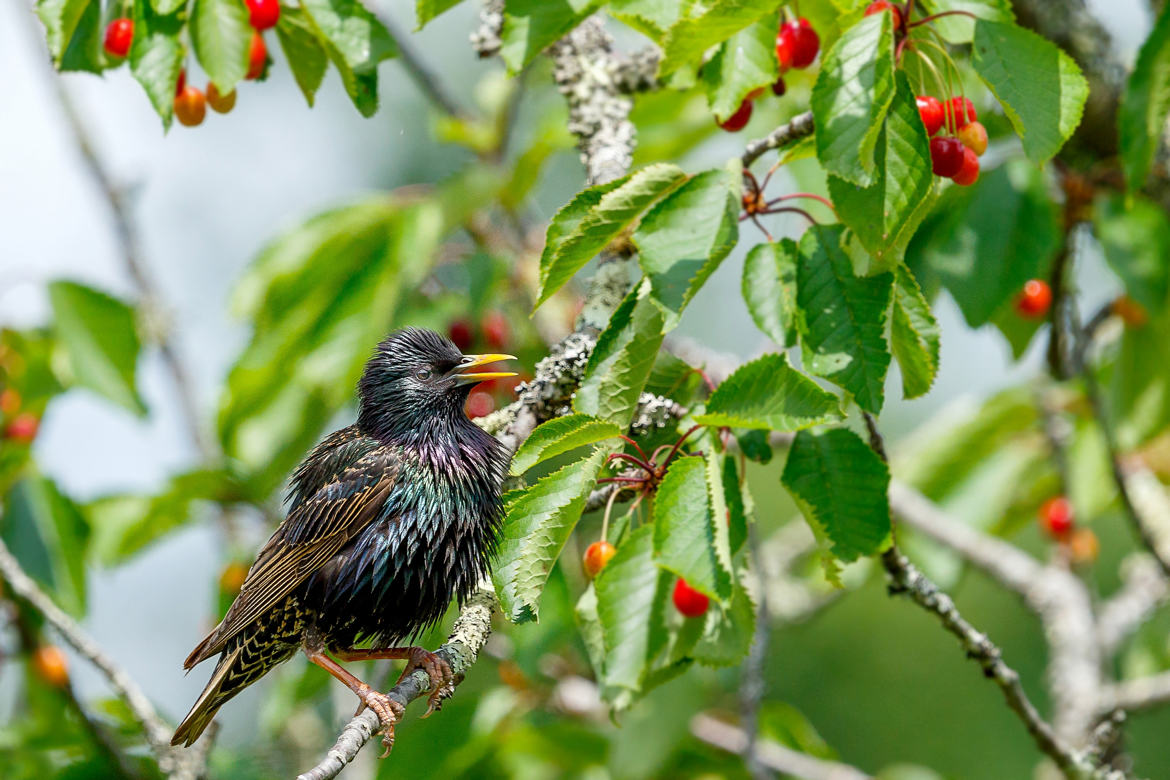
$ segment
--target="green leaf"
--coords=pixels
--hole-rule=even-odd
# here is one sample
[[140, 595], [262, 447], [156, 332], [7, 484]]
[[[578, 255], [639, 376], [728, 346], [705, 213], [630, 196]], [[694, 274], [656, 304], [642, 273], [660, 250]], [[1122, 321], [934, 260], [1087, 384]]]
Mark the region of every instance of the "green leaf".
[[195, 0], [189, 27], [194, 50], [200, 64], [221, 94], [229, 94], [247, 74], [252, 30], [246, 9], [239, 0]]
[[463, 0], [416, 0], [416, 16], [417, 24], [416, 31], [421, 29], [429, 22], [461, 2]]
[[686, 174], [674, 164], [663, 163], [649, 166], [614, 182], [592, 187], [580, 193], [555, 216], [549, 227], [546, 243], [541, 259], [541, 284], [538, 307], [573, 277], [582, 267], [632, 223], [654, 202], [686, 181]]
[[741, 288], [750, 315], [760, 330], [778, 345], [789, 346], [796, 344], [796, 298], [797, 248], [796, 241], [783, 237], [779, 242], [758, 244], [750, 250], [745, 260]]
[[1164, 5], [1149, 35], [1141, 48], [1122, 97], [1118, 117], [1121, 155], [1128, 188], [1131, 193], [1144, 186], [1165, 128], [1166, 118], [1170, 111], [1170, 6]]
[[500, 55], [511, 73], [518, 72], [546, 48], [574, 29], [577, 25], [601, 6], [603, 0], [508, 0], [504, 8]]
[[890, 540], [891, 524], [888, 500], [889, 470], [881, 458], [852, 431], [838, 428], [820, 432], [802, 431], [794, 439], [781, 480], [819, 538], [827, 538], [831, 545], [831, 552], [841, 561], [847, 562], [878, 553]]
[[106, 496], [95, 500], [85, 506], [85, 513], [94, 529], [93, 552], [98, 561], [108, 566], [122, 563], [155, 542], [194, 519], [194, 506], [200, 501], [216, 501], [226, 498], [231, 484], [229, 477], [221, 470], [207, 469], [180, 474], [170, 479], [163, 491], [153, 496], [130, 494]]
[[769, 354], [742, 366], [718, 386], [708, 400], [705, 413], [696, 417], [696, 422], [704, 425], [769, 430], [794, 431], [841, 418], [838, 398], [790, 366], [784, 354]]
[[1058, 218], [1040, 172], [1021, 161], [1016, 165], [1006, 165], [983, 173], [975, 185], [961, 191], [957, 188], [939, 205], [944, 221], [934, 229], [929, 244], [924, 247], [924, 258], [955, 299], [968, 325], [974, 329], [989, 321], [999, 308], [1008, 305], [1027, 280], [1043, 276], [1061, 240]]
[[863, 187], [832, 175], [828, 176], [829, 191], [839, 217], [851, 230], [879, 267], [891, 267], [900, 258], [926, 211], [934, 180], [932, 172], [928, 138], [917, 108], [914, 95], [904, 74], [899, 73], [896, 79], [896, 90], [877, 141], [874, 154], [875, 169], [871, 185]]
[[268, 245], [236, 286], [235, 307], [253, 322], [253, 336], [229, 373], [219, 415], [219, 433], [224, 451], [249, 471], [249, 489], [265, 499], [314, 442], [331, 415], [352, 399], [352, 390], [373, 347], [391, 327], [402, 289], [414, 289], [430, 271], [439, 239], [448, 228], [441, 207], [428, 198], [409, 204], [381, 195], [316, 216]]
[[980, 19], [975, 25], [972, 64], [976, 72], [997, 97], [1022, 140], [1025, 153], [1035, 163], [1045, 162], [1056, 154], [1079, 125], [1089, 90], [1088, 84], [1075, 62], [1052, 42], [1035, 33], [1016, 25]]
[[655, 608], [668, 576], [653, 563], [653, 527], [645, 524], [630, 534], [618, 549], [615, 555], [595, 580], [594, 586], [597, 596], [597, 610], [602, 629], [605, 649], [604, 680], [606, 686], [637, 692], [641, 690], [646, 671], [655, 653], [666, 641], [665, 628], [655, 619]]
[[59, 342], [63, 345], [76, 383], [139, 415], [145, 415], [146, 409], [136, 388], [136, 367], [141, 346], [136, 328], [134, 311], [127, 304], [100, 291], [74, 282], [59, 281], [49, 284], [49, 294], [54, 316], [54, 324]]
[[812, 92], [811, 103], [816, 129], [817, 155], [825, 171], [845, 180], [865, 187], [873, 181], [875, 169], [874, 151], [886, 112], [895, 92], [893, 45], [891, 14], [883, 13], [866, 17], [843, 33], [836, 43], [826, 54]]
[[[704, 458], [690, 456], [678, 458], [670, 464], [655, 496], [654, 509], [654, 537], [655, 559], [659, 566], [685, 579], [692, 587], [722, 603], [731, 596], [731, 575], [729, 569], [716, 553], [716, 519], [710, 505]], [[723, 523], [725, 518], [719, 517], [718, 522]]]
[[596, 447], [591, 455], [546, 476], [513, 498], [507, 505], [499, 551], [497, 555], [493, 576], [504, 614], [514, 622], [536, 621], [539, 616], [539, 601], [550, 571], [582, 513], [586, 499], [593, 488], [607, 450], [603, 447]]
[[323, 80], [328, 64], [328, 56], [325, 48], [303, 10], [298, 7], [282, 7], [281, 13], [276, 29], [278, 39], [294, 77], [309, 106], [314, 105], [315, 95]]
[[614, 313], [590, 355], [583, 378], [573, 400], [573, 410], [615, 423], [623, 430], [629, 426], [663, 340], [663, 316], [648, 297], [645, 282], [637, 290], [632, 291]]
[[380, 62], [397, 55], [397, 48], [393, 39], [379, 20], [357, 0], [301, 0], [301, 6], [326, 49], [329, 58], [337, 68], [348, 95], [363, 116], [372, 116], [378, 108], [377, 79], [377, 67]]
[[38, 0], [35, 11], [46, 29], [46, 42], [55, 65], [59, 66], [84, 14], [88, 11], [91, 5], [99, 5], [93, 0]]
[[90, 0], [83, 11], [63, 54], [57, 64], [61, 72], [79, 71], [83, 72], [100, 73], [107, 68], [121, 64], [121, 60], [113, 60], [104, 51], [104, 29], [100, 1]]
[[[981, 19], [1010, 23], [1016, 20], [1009, 0], [922, 0], [922, 6], [927, 13], [934, 14], [952, 11], [965, 11]], [[973, 41], [975, 20], [963, 15], [951, 15], [934, 20], [930, 27], [941, 35], [949, 44], [968, 44]]]
[[651, 285], [651, 298], [663, 311], [667, 331], [676, 326], [683, 310], [693, 296], [734, 246], [738, 238], [738, 219], [740, 204], [741, 173], [737, 170], [717, 169], [700, 173], [662, 199], [645, 215], [633, 237], [639, 251], [639, 262]]
[[164, 127], [169, 128], [172, 120], [175, 91], [184, 52], [179, 38], [184, 26], [183, 14], [179, 12], [168, 15], [158, 15], [151, 7], [148, 0], [134, 0], [134, 33], [130, 56], [131, 72], [143, 87], [156, 111], [163, 121]]
[[890, 341], [893, 354], [898, 362], [902, 374], [903, 396], [908, 399], [920, 397], [928, 392], [938, 372], [940, 344], [940, 331], [930, 307], [913, 275], [905, 265], [899, 265], [894, 272], [894, 299], [892, 312]]
[[809, 228], [801, 240], [798, 270], [798, 303], [803, 314], [802, 341], [805, 367], [812, 374], [823, 377], [849, 391], [863, 409], [876, 413], [881, 409], [884, 396], [884, 382], [890, 359], [885, 337], [885, 315], [889, 305], [893, 279], [889, 272], [866, 278], [855, 276], [850, 259], [840, 245], [843, 228], [839, 226]]
[[510, 469], [511, 476], [519, 476], [539, 463], [574, 449], [618, 436], [622, 432], [615, 424], [582, 414], [574, 414], [547, 421], [536, 428], [522, 444], [513, 457]]
[[781, 0], [714, 0], [702, 4], [702, 12], [698, 15], [681, 19], [669, 28], [662, 43], [663, 54], [659, 67], [659, 78], [664, 78], [685, 65], [696, 63], [707, 49], [726, 40], [756, 21], [774, 12]]
[[1167, 306], [1170, 247], [1170, 220], [1162, 209], [1145, 198], [1133, 197], [1128, 207], [1125, 199], [1116, 195], [1107, 195], [1097, 201], [1094, 216], [1094, 232], [1104, 251], [1105, 259], [1125, 284], [1126, 292], [1150, 312], [1156, 312]]
[[768, 87], [775, 82], [779, 74], [775, 50], [775, 42], [779, 23], [776, 15], [768, 15], [754, 22], [721, 44], [712, 58], [703, 65], [701, 73], [710, 107], [717, 120], [723, 121], [736, 111], [749, 93], [758, 88]]
[[742, 585], [736, 582], [727, 605], [713, 604], [706, 615], [704, 628], [701, 636], [690, 652], [694, 659], [705, 666], [718, 667], [731, 666], [740, 664], [751, 648], [754, 637], [757, 608], [750, 595]]
[[683, 16], [688, 15], [695, 0], [609, 0], [608, 11], [610, 15], [660, 43], [667, 30]]
[[30, 476], [15, 484], [4, 498], [4, 513], [0, 521], [0, 533], [5, 543], [31, 576], [47, 589], [62, 608], [77, 616], [84, 615], [86, 596], [86, 573], [85, 560], [90, 528], [76, 505], [62, 493], [54, 482], [42, 477]]

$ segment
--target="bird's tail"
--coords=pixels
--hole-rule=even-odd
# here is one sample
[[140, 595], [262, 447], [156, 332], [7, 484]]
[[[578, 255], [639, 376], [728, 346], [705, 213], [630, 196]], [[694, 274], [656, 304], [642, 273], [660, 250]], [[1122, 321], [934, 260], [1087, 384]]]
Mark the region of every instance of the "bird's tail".
[[171, 740], [171, 744], [189, 746], [195, 742], [211, 722], [221, 706], [294, 652], [296, 648], [289, 648], [279, 654], [256, 652], [257, 648], [246, 642], [240, 642], [234, 649], [226, 650], [221, 657], [211, 678], [187, 715], [177, 728]]

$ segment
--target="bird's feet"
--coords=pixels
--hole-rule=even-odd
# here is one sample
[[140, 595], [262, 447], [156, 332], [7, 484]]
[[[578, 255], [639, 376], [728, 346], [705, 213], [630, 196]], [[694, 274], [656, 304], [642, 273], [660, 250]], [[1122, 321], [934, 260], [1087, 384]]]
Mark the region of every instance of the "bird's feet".
[[408, 649], [407, 662], [398, 680], [399, 684], [418, 669], [423, 669], [431, 679], [431, 692], [428, 698], [428, 708], [422, 717], [425, 718], [440, 709], [443, 701], [454, 693], [454, 674], [448, 662], [440, 656], [421, 647], [414, 646]]
[[390, 754], [394, 743], [395, 735], [395, 726], [405, 713], [405, 706], [386, 694], [373, 690], [367, 685], [363, 683], [355, 692], [359, 698], [359, 705], [355, 714], [356, 718], [367, 706], [379, 717], [381, 724], [380, 732], [384, 735], [382, 741], [385, 751], [380, 757], [384, 758]]

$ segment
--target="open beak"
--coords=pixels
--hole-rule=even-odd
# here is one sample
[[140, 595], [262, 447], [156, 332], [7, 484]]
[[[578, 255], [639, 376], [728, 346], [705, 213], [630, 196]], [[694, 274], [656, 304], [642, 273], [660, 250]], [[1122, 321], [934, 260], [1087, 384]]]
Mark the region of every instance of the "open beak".
[[455, 370], [454, 374], [457, 386], [477, 383], [488, 380], [516, 376], [516, 372], [472, 372], [471, 369], [506, 360], [516, 360], [515, 356], [504, 354], [464, 355], [462, 361]]

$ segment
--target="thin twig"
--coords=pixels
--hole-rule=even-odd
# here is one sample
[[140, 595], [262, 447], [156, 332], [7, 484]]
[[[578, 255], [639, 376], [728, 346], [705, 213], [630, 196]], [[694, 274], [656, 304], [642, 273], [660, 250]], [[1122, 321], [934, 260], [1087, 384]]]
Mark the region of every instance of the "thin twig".
[[[786, 775], [804, 780], [868, 780], [871, 776], [852, 766], [842, 763], [819, 758], [790, 749], [773, 740], [761, 739], [756, 744], [756, 756], [763, 766]], [[701, 713], [692, 718], [690, 726], [692, 736], [723, 751], [743, 756], [749, 748], [750, 740], [744, 730], [705, 714]]]
[[434, 106], [453, 118], [466, 118], [467, 115], [448, 91], [432, 68], [423, 60], [410, 41], [410, 36], [402, 31], [394, 19], [382, 4], [378, 3], [376, 9], [377, 18], [381, 21], [397, 45], [399, 57], [405, 71], [424, 95]]
[[808, 111], [794, 117], [785, 124], [780, 126], [763, 138], [750, 142], [741, 158], [744, 168], [748, 168], [756, 160], [767, 151], [779, 148], [813, 134], [814, 124], [812, 112]]

